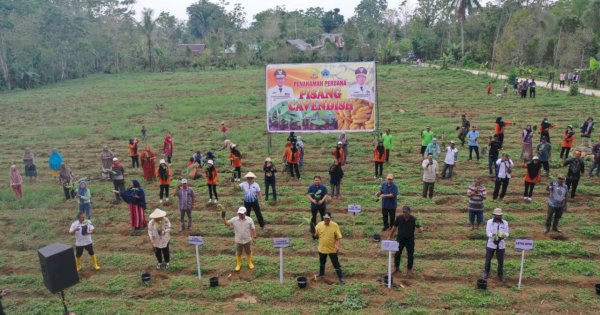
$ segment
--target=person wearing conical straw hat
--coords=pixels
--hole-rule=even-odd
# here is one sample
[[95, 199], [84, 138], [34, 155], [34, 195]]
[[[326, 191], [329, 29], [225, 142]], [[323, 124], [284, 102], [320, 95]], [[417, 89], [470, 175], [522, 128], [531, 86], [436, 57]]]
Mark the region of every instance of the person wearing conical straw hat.
[[245, 176], [246, 181], [239, 184], [234, 184], [234, 188], [243, 190], [244, 194], [244, 206], [247, 210], [246, 216], [251, 216], [251, 211], [254, 210], [261, 229], [264, 229], [265, 223], [261, 211], [260, 206], [260, 202], [264, 202], [264, 201], [259, 184], [255, 182], [256, 176], [253, 172], [248, 172]]
[[489, 277], [491, 261], [495, 252], [497, 257], [498, 265], [497, 274], [500, 281], [504, 282], [504, 275], [503, 271], [505, 247], [506, 245], [505, 238], [509, 236], [509, 229], [508, 222], [502, 218], [504, 212], [499, 208], [495, 208], [493, 211], [494, 218], [487, 220], [486, 233], [488, 240], [486, 246], [486, 255], [484, 271], [482, 278], [487, 279]]
[[237, 216], [230, 219], [231, 220], [226, 220], [224, 210], [221, 214], [222, 218], [224, 224], [234, 229], [236, 248], [236, 264], [235, 271], [240, 271], [242, 260], [242, 252], [245, 252], [247, 256], [247, 261], [249, 269], [254, 269], [252, 258], [251, 244], [256, 242], [256, 232], [254, 222], [250, 217], [246, 215], [247, 211], [245, 207], [240, 207], [237, 212]]
[[170, 262], [170, 255], [169, 248], [171, 224], [169, 220], [166, 216], [166, 212], [157, 208], [150, 214], [149, 218], [151, 219], [148, 225], [148, 233], [151, 241], [154, 248], [154, 252], [158, 262], [155, 269], [160, 269], [163, 267], [169, 270]]

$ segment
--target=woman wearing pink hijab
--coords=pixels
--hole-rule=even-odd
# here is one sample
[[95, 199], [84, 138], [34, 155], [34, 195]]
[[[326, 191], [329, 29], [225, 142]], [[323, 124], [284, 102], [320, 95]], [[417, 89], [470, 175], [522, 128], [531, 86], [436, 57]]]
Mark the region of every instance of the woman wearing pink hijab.
[[168, 163], [171, 164], [171, 161], [173, 153], [173, 144], [172, 137], [168, 134], [167, 134], [164, 140], [163, 147], [163, 152], [166, 158]]
[[9, 177], [10, 181], [10, 185], [16, 198], [16, 199], [20, 199], [22, 196], [22, 189], [23, 179], [16, 166], [17, 165], [12, 165], [10, 168]]

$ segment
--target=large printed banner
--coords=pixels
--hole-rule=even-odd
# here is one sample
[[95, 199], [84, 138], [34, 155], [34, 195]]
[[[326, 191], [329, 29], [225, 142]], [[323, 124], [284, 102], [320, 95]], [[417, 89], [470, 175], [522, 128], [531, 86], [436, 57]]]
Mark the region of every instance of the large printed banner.
[[375, 130], [376, 102], [376, 70], [374, 62], [358, 62], [354, 63], [304, 64], [283, 64], [267, 65], [266, 73], [267, 128], [269, 132], [369, 132]]

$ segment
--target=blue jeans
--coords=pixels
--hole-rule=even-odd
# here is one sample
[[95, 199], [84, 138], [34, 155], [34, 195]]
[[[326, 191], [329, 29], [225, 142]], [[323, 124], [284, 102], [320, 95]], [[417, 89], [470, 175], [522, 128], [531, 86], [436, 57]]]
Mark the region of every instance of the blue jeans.
[[78, 214], [81, 213], [85, 213], [87, 219], [90, 219], [91, 217], [91, 203], [79, 203], [79, 210]]
[[[488, 157], [488, 161], [489, 173], [491, 175], [493, 174], [497, 176], [497, 169], [496, 162], [498, 158], [496, 157]], [[495, 171], [492, 171], [493, 170]]]
[[477, 225], [481, 224], [483, 222], [484, 214], [483, 216], [483, 211], [479, 211], [469, 210], [469, 220], [470, 224], [474, 224], [475, 220], [476, 217], [477, 219]]

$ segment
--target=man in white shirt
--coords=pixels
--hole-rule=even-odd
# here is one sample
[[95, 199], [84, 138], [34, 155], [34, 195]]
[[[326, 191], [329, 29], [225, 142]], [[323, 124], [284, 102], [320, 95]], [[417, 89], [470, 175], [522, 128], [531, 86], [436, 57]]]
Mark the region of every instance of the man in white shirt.
[[501, 208], [496, 208], [493, 212], [494, 218], [487, 220], [486, 233], [488, 238], [486, 246], [486, 252], [485, 269], [482, 278], [487, 279], [489, 275], [490, 271], [491, 260], [492, 260], [494, 253], [496, 253], [498, 264], [497, 274], [500, 281], [504, 282], [504, 277], [503, 268], [505, 248], [506, 245], [505, 240], [509, 235], [509, 229], [508, 222], [502, 218], [503, 213]]
[[276, 85], [268, 90], [267, 95], [268, 104], [269, 104], [268, 110], [280, 103], [279, 102], [293, 100], [294, 96], [293, 88], [285, 85], [286, 74], [285, 70], [281, 69], [277, 69], [274, 74]]
[[444, 161], [444, 165], [441, 178], [444, 179], [446, 178], [446, 171], [448, 171], [448, 179], [451, 179], [454, 166], [456, 165], [458, 150], [455, 146], [455, 142], [453, 139], [450, 143], [450, 146], [446, 148], [446, 152]]
[[240, 271], [242, 259], [242, 252], [245, 252], [247, 256], [247, 261], [249, 269], [254, 269], [254, 265], [252, 259], [251, 243], [256, 243], [256, 234], [254, 222], [250, 217], [246, 216], [246, 207], [240, 207], [237, 212], [238, 216], [227, 221], [225, 218], [225, 211], [221, 214], [223, 222], [225, 225], [234, 229], [236, 248], [236, 264], [235, 271]]
[[496, 161], [497, 169], [497, 174], [495, 182], [495, 186], [493, 194], [493, 200], [495, 200], [499, 197], [501, 200], [504, 198], [511, 176], [512, 169], [514, 165], [512, 161], [509, 157], [509, 153], [503, 153], [501, 158]]
[[245, 175], [246, 182], [241, 183], [238, 185], [234, 184], [235, 188], [243, 190], [244, 194], [244, 206], [247, 210], [247, 214], [248, 218], [251, 214], [251, 211], [254, 210], [256, 214], [261, 230], [264, 229], [264, 220], [261, 211], [260, 207], [260, 203], [264, 201], [259, 184], [255, 182], [256, 175], [250, 172]]
[[78, 215], [78, 219], [73, 222], [70, 227], [69, 232], [72, 236], [74, 233], [76, 240], [76, 262], [77, 272], [81, 271], [82, 265], [82, 258], [83, 250], [85, 249], [91, 257], [93, 266], [95, 270], [99, 270], [100, 266], [98, 265], [97, 258], [94, 252], [91, 235], [94, 231], [94, 227], [89, 220], [86, 220], [85, 213], [81, 212]]
[[431, 199], [433, 196], [433, 192], [435, 183], [437, 176], [438, 165], [437, 161], [433, 159], [433, 155], [429, 154], [426, 159], [422, 162], [423, 174], [423, 186], [422, 197], [425, 198], [429, 197]]
[[374, 103], [375, 97], [373, 88], [366, 85], [367, 73], [368, 73], [367, 69], [363, 67], [360, 67], [355, 70], [356, 84], [351, 85], [349, 89], [349, 98], [354, 98], [363, 99], [372, 103]]

